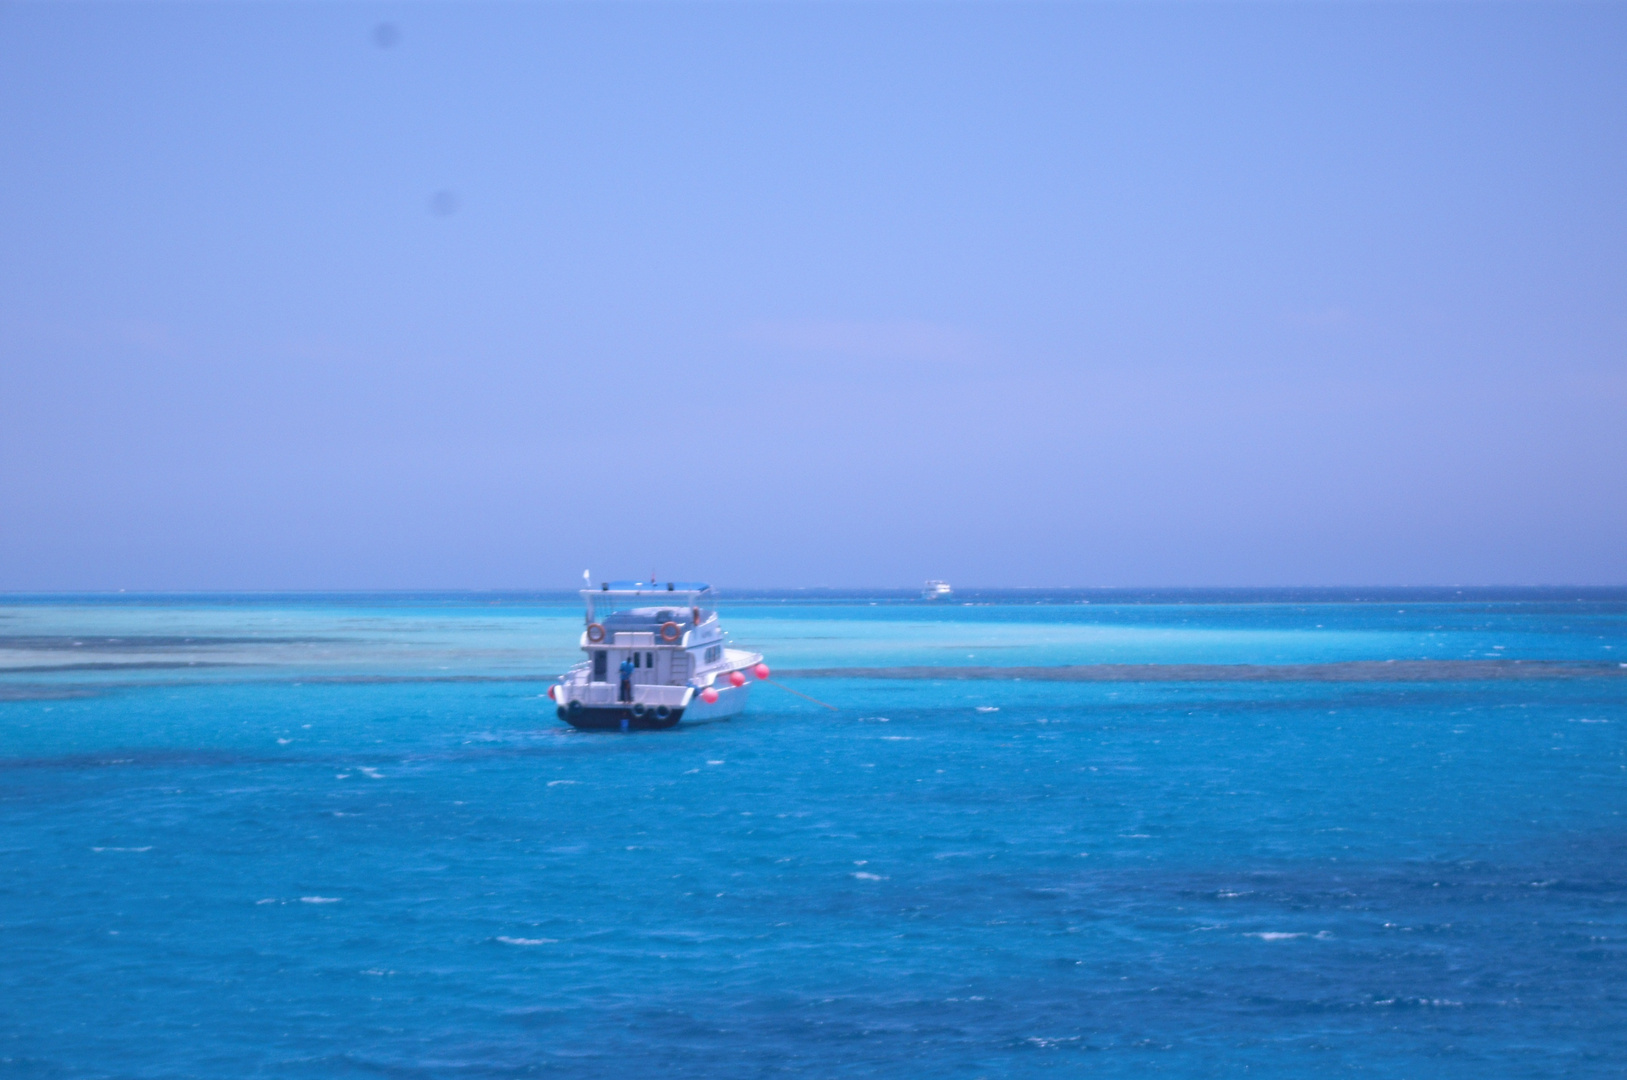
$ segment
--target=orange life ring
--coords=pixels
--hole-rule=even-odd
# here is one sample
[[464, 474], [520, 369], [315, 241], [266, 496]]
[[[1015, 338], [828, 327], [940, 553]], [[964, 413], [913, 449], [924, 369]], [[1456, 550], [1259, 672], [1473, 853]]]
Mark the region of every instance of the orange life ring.
[[662, 624], [660, 628], [660, 635], [663, 640], [669, 642], [675, 642], [681, 637], [681, 629], [678, 623], [673, 621], [669, 621]]
[[586, 633], [587, 639], [592, 643], [602, 643], [605, 638], [605, 631], [602, 625], [597, 623], [590, 623], [587, 628]]

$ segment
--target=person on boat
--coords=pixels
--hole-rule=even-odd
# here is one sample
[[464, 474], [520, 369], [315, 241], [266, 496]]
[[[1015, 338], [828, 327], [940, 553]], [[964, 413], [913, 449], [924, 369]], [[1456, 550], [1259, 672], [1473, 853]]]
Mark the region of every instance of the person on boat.
[[620, 665], [620, 699], [623, 703], [632, 701], [632, 676], [634, 669], [634, 665], [630, 656], [625, 656]]

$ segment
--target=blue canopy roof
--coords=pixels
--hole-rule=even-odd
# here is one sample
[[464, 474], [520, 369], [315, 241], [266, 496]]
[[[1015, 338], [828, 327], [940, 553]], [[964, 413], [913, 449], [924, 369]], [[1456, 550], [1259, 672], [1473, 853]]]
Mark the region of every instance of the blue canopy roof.
[[709, 584], [696, 582], [650, 582], [628, 581], [612, 581], [601, 585], [598, 591], [605, 592], [660, 593], [675, 592], [701, 592], [710, 590]]

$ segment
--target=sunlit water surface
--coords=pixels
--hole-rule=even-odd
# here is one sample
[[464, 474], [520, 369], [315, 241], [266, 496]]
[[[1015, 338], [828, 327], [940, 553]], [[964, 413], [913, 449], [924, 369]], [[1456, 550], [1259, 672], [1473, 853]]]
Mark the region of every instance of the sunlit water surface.
[[687, 1077], [1144, 1075], [1619, 1076], [1627, 1059], [1627, 677], [1627, 593], [1412, 594], [977, 594], [931, 605], [897, 595], [782, 594], [724, 600], [726, 623], [779, 670], [1087, 664], [1288, 664], [1399, 660], [1576, 661], [1579, 677], [1395, 682], [1059, 682], [786, 676], [785, 683], [836, 708], [759, 685], [748, 714], [727, 722], [629, 736], [576, 734], [555, 720], [545, 679], [573, 660], [581, 615], [567, 598], [484, 596], [14, 600], [0, 611], [0, 1075], [56, 1077], [631, 1076]]

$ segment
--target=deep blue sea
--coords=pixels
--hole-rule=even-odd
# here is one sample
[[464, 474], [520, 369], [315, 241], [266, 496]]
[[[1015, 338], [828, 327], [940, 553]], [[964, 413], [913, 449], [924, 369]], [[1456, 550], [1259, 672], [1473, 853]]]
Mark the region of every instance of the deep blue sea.
[[[1627, 1071], [1627, 590], [1371, 591], [970, 593], [930, 605], [903, 594], [724, 594], [719, 608], [737, 643], [764, 651], [782, 686], [760, 685], [743, 717], [659, 733], [578, 734], [555, 720], [545, 681], [573, 661], [582, 618], [573, 596], [489, 595], [0, 598], [0, 1077], [898, 1077], [1161, 1076], [1592, 1077]], [[1126, 666], [1101, 679], [1006, 678], [997, 668], [1182, 664], [1179, 678]]]

